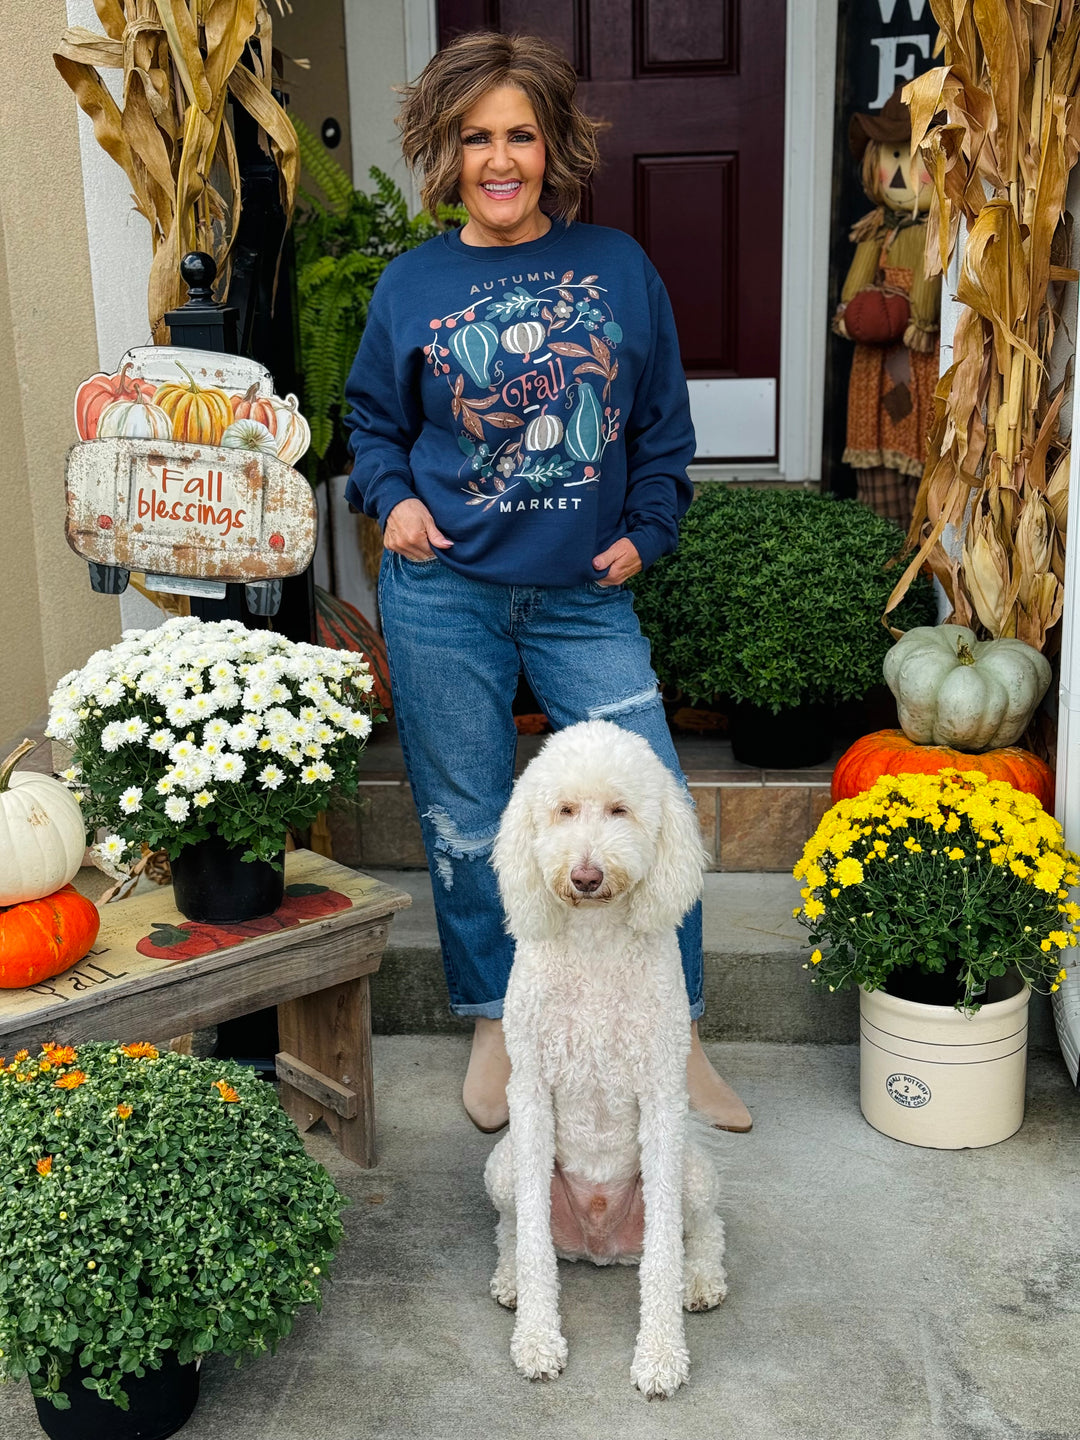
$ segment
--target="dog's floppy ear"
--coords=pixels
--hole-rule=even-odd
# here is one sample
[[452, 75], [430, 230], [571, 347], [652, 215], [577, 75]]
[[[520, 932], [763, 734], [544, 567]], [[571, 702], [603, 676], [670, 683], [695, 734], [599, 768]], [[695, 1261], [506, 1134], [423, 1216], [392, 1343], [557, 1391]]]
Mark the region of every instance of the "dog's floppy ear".
[[689, 793], [665, 770], [665, 780], [660, 798], [660, 815], [656, 859], [650, 870], [628, 896], [628, 923], [635, 931], [650, 933], [677, 925], [701, 894], [703, 868], [708, 858], [701, 841], [697, 817]]
[[563, 918], [560, 905], [548, 886], [536, 857], [535, 840], [536, 835], [535, 812], [537, 786], [527, 772], [518, 781], [503, 814], [493, 849], [492, 863], [498, 877], [500, 893], [506, 917], [506, 928], [514, 939], [530, 941], [548, 938], [558, 930]]

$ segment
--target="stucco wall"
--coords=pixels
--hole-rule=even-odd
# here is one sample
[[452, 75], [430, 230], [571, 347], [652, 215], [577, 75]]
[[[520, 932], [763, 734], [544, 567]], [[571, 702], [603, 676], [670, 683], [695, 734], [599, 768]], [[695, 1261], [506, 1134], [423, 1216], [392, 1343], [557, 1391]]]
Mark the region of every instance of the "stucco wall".
[[73, 439], [72, 404], [77, 384], [97, 368], [97, 349], [75, 103], [52, 64], [51, 47], [68, 22], [64, 0], [5, 0], [0, 39], [0, 69], [9, 79], [0, 90], [0, 218], [4, 247], [0, 283], [6, 291], [6, 305], [0, 303], [0, 371], [4, 378], [0, 483], [5, 502], [0, 541], [7, 564], [0, 587], [0, 649], [3, 682], [0, 686], [0, 734], [5, 735], [42, 711], [45, 697], [58, 677], [119, 635], [119, 607], [116, 599], [91, 594], [86, 565], [69, 550], [64, 537], [64, 458]]

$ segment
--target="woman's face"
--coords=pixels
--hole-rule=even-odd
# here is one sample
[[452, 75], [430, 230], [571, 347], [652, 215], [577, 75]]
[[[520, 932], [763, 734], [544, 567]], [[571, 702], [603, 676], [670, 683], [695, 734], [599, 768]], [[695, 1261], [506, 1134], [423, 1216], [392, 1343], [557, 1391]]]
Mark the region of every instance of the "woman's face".
[[459, 194], [482, 243], [519, 243], [545, 233], [549, 223], [539, 208], [546, 158], [545, 143], [528, 97], [514, 86], [504, 86], [486, 92], [462, 118], [460, 129], [462, 153]]

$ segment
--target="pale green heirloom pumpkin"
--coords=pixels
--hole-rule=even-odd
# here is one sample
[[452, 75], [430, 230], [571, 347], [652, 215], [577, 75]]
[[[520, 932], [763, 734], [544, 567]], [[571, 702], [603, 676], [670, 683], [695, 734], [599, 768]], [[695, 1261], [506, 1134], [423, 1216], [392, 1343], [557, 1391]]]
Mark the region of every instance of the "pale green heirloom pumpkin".
[[884, 658], [883, 675], [897, 701], [899, 720], [905, 735], [916, 744], [946, 745], [970, 753], [1013, 745], [1020, 738], [1050, 683], [1052, 669], [1044, 656], [1026, 643], [1015, 639], [979, 641], [968, 627], [947, 625], [917, 627], [905, 633]]

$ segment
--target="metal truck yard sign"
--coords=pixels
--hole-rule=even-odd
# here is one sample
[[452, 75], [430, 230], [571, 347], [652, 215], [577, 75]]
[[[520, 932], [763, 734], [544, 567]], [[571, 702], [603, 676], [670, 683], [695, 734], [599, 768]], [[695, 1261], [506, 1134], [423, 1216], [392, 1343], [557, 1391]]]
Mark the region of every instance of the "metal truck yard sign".
[[292, 467], [310, 443], [310, 432], [293, 396], [276, 397], [268, 370], [246, 357], [174, 347], [146, 347], [127, 351], [116, 374], [91, 376], [76, 392], [75, 418], [80, 440], [70, 451], [67, 464], [67, 542], [89, 564], [93, 589], [121, 594], [132, 570], [145, 572], [147, 588], [208, 596], [223, 596], [226, 582], [245, 584], [249, 608], [263, 614], [276, 613], [281, 579], [301, 573], [310, 562], [316, 544], [316, 504], [308, 481]]

